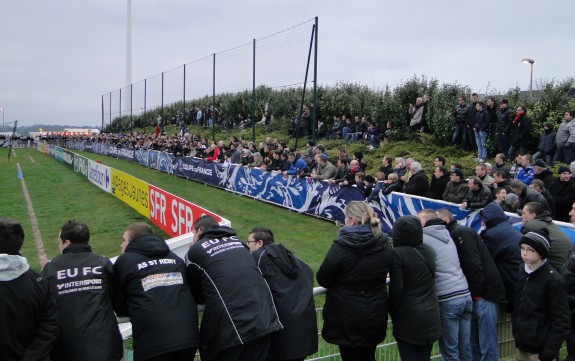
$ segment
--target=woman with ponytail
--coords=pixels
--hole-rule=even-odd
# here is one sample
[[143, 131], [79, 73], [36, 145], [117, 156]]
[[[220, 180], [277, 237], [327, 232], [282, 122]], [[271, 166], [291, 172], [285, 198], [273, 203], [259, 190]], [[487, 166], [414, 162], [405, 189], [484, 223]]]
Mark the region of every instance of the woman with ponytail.
[[345, 208], [345, 225], [333, 243], [317, 273], [317, 282], [327, 289], [326, 300], [323, 310], [324, 323], [322, 333], [323, 338], [328, 342], [339, 346], [342, 361], [375, 361], [375, 347], [385, 339], [387, 326], [388, 300], [386, 281], [393, 259], [393, 255], [388, 236], [382, 232], [379, 218], [368, 203], [352, 200]]

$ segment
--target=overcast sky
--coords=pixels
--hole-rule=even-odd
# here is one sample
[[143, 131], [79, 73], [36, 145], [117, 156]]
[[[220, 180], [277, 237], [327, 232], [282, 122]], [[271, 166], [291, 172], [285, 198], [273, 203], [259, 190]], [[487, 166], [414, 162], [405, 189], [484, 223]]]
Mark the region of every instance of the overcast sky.
[[[320, 84], [334, 84], [338, 81], [358, 82], [373, 87], [394, 86], [415, 74], [435, 77], [445, 83], [458, 82], [484, 93], [486, 88], [504, 91], [517, 85], [523, 89], [529, 88], [529, 65], [520, 63], [523, 58], [534, 58], [534, 83], [540, 80], [564, 79], [574, 75], [575, 51], [573, 32], [574, 0], [543, 1], [539, 0], [466, 2], [462, 1], [430, 1], [250, 0], [223, 1], [157, 0], [132, 0], [132, 83], [137, 82], [217, 52], [249, 42], [319, 16], [319, 37], [318, 80]], [[4, 1], [0, 7], [0, 107], [4, 108], [6, 124], [18, 119], [20, 125], [46, 124], [101, 125], [101, 95], [125, 86], [126, 0], [69, 0], [47, 1]]]

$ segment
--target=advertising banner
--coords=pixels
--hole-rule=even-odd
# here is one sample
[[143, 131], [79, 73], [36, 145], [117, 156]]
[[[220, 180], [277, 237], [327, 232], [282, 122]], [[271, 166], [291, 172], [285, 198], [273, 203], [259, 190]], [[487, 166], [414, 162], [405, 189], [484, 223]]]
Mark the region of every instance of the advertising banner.
[[103, 165], [92, 160], [88, 160], [88, 179], [94, 184], [103, 190], [109, 193], [111, 192], [111, 168]]
[[149, 218], [149, 214], [148, 193], [149, 187], [148, 183], [121, 171], [112, 168], [111, 181], [111, 193], [128, 205], [136, 210], [141, 214]]
[[74, 154], [74, 161], [73, 163], [75, 172], [82, 174], [87, 177], [88, 177], [88, 159], [85, 157], [78, 154]]
[[150, 184], [149, 189], [149, 218], [154, 224], [173, 237], [185, 234], [193, 231], [193, 221], [197, 218], [203, 215], [209, 215], [213, 217], [219, 222], [223, 219], [215, 214], [190, 202], [154, 186]]

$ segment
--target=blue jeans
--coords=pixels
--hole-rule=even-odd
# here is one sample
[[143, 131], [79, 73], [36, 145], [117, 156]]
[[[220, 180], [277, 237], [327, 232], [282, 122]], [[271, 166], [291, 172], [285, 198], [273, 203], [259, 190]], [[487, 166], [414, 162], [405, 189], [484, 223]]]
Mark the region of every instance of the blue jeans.
[[348, 127], [343, 127], [342, 132], [342, 138], [345, 142], [347, 139], [347, 137], [350, 132], [351, 129]]
[[380, 144], [381, 140], [381, 136], [377, 135], [369, 135], [369, 141], [371, 146], [375, 148], [378, 148]]
[[477, 146], [478, 154], [477, 158], [485, 160], [487, 156], [487, 146], [486, 141], [487, 135], [486, 131], [475, 131], [475, 139]]
[[[465, 125], [456, 123], [451, 143], [452, 145], [465, 144], [465, 137], [464, 133]], [[460, 139], [463, 135], [463, 141]]]
[[468, 295], [439, 303], [441, 323], [441, 334], [439, 340], [439, 346], [443, 361], [472, 361], [470, 342], [471, 334], [471, 322], [473, 305], [471, 297], [472, 296]]
[[473, 308], [471, 324], [471, 347], [474, 361], [498, 361], [498, 343], [496, 327], [498, 312], [498, 305], [485, 299], [473, 300]]

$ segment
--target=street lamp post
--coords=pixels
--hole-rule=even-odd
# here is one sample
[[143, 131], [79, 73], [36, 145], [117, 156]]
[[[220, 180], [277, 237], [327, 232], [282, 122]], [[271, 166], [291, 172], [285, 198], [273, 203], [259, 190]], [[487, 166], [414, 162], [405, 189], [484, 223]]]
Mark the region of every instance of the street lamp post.
[[530, 64], [530, 97], [532, 100], [532, 92], [533, 74], [533, 67], [534, 61], [533, 59], [525, 58], [520, 61], [523, 63]]

